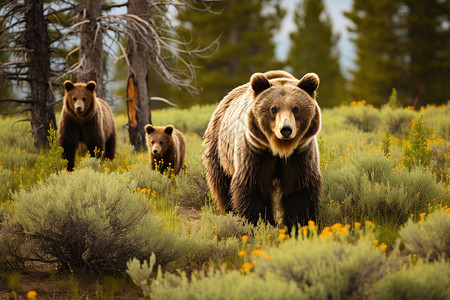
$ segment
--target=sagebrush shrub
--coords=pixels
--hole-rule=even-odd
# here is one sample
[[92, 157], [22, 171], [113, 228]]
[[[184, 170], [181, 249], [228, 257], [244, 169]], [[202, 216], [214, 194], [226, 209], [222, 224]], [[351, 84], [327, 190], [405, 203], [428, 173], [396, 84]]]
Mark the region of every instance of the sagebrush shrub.
[[[364, 235], [354, 244], [346, 244], [343, 239], [322, 238], [314, 234], [305, 239], [288, 239], [277, 248], [271, 248], [267, 255], [260, 256], [240, 273], [236, 271], [214, 270], [207, 272], [196, 272], [190, 276], [190, 281], [185, 274], [177, 275], [159, 273], [153, 281], [150, 277], [141, 276], [140, 282], [145, 285], [147, 293], [152, 295], [155, 299], [324, 299], [364, 299], [373, 293], [372, 286], [385, 274], [380, 270], [387, 263], [382, 250], [373, 247], [370, 235]], [[134, 261], [134, 267], [132, 271], [137, 275], [150, 274], [149, 266], [145, 264], [140, 268], [138, 261]]]
[[360, 152], [351, 157], [348, 162], [342, 166], [339, 162], [331, 163], [323, 172], [324, 187], [320, 217], [323, 226], [341, 222], [351, 223], [355, 221], [371, 220], [380, 223], [385, 223], [397, 226], [406, 222], [410, 214], [420, 212], [427, 208], [427, 203], [448, 203], [449, 195], [447, 190], [443, 188], [443, 185], [437, 182], [430, 171], [422, 168], [416, 168], [410, 171], [403, 169], [393, 171], [393, 161], [384, 156], [382, 152]]
[[163, 228], [160, 218], [151, 212], [151, 203], [145, 198], [134, 192], [135, 184], [123, 179], [123, 175], [99, 173], [89, 169], [83, 169], [70, 173], [63, 173], [59, 176], [51, 175], [47, 181], [28, 191], [22, 190], [13, 196], [16, 211], [7, 225], [10, 230], [36, 243], [35, 252], [62, 266], [69, 266], [75, 269], [89, 269], [101, 272], [119, 272], [125, 269], [126, 261], [134, 256], [140, 259], [148, 258], [152, 252], [158, 254], [158, 264], [165, 264], [173, 260], [179, 255], [180, 250], [173, 235]]
[[439, 209], [426, 217], [424, 212], [417, 224], [411, 219], [406, 223], [404, 227], [400, 229], [399, 233], [401, 238], [409, 252], [430, 260], [435, 260], [442, 257], [447, 259], [450, 258], [450, 210]]
[[424, 300], [449, 299], [450, 291], [450, 265], [449, 261], [439, 260], [430, 265], [420, 261], [414, 264], [406, 264], [400, 271], [391, 273], [381, 280], [377, 287], [377, 293], [375, 299], [383, 300], [402, 299], [419, 299]]
[[386, 106], [380, 110], [382, 120], [384, 121], [383, 127], [388, 128], [392, 134], [397, 136], [401, 135], [405, 133], [410, 129], [411, 121], [416, 118], [418, 113], [416, 111], [407, 109], [398, 108], [394, 108]]
[[347, 111], [346, 118], [347, 122], [354, 125], [355, 127], [364, 132], [370, 132], [375, 130], [381, 122], [380, 121], [379, 111], [374, 107], [363, 105], [356, 107], [352, 107]]

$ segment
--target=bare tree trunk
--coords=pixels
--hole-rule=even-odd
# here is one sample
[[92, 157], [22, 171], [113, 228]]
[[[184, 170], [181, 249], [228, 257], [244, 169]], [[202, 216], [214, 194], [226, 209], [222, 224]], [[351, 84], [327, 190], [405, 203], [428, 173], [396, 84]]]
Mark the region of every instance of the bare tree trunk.
[[102, 34], [100, 24], [96, 19], [101, 16], [102, 10], [101, 0], [81, 0], [80, 5], [81, 15], [83, 16], [83, 20], [88, 20], [89, 22], [82, 25], [80, 37], [80, 55], [81, 69], [76, 79], [81, 82], [87, 82], [91, 80], [95, 81], [97, 85], [96, 92], [97, 96], [101, 98], [105, 97], [105, 88], [103, 79], [104, 69], [104, 60], [102, 40]]
[[[127, 91], [128, 112], [129, 122], [129, 131], [130, 143], [134, 146], [136, 151], [140, 151], [146, 147], [145, 142], [145, 132], [144, 127], [151, 122], [150, 104], [148, 86], [148, 53], [143, 46], [145, 37], [135, 32], [129, 32], [130, 36], [134, 38], [129, 38], [127, 42], [128, 56], [131, 67], [129, 73]], [[145, 20], [149, 18], [150, 8], [147, 0], [129, 0], [128, 5], [128, 13], [136, 15]]]
[[32, 103], [31, 108], [31, 123], [35, 146], [39, 148], [48, 148], [48, 142], [47, 137], [50, 124], [56, 129], [54, 106], [52, 102], [51, 82], [50, 73], [50, 60], [49, 39], [47, 31], [47, 25], [43, 10], [43, 0], [26, 0], [25, 5], [27, 9], [25, 13], [25, 21], [26, 25], [25, 38], [25, 46], [28, 52], [26, 56], [28, 67], [28, 72], [27, 76], [30, 86]]

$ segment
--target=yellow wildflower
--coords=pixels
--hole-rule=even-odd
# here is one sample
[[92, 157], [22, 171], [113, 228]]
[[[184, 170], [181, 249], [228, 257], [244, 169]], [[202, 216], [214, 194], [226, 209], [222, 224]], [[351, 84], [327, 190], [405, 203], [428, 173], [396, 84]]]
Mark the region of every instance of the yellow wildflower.
[[315, 222], [313, 220], [309, 220], [308, 222], [308, 226], [310, 227], [314, 227], [315, 226]]
[[374, 225], [371, 221], [365, 221], [365, 225], [369, 227], [370, 227]]
[[240, 256], [244, 256], [248, 253], [245, 251], [241, 251], [237, 254]]
[[27, 294], [27, 298], [32, 299], [36, 299], [37, 293], [34, 291], [29, 291]]
[[251, 253], [251, 255], [259, 256], [263, 254], [264, 252], [264, 250], [260, 249], [255, 249], [257, 250], [253, 250]]
[[377, 240], [373, 240], [372, 242], [374, 249], [376, 247], [379, 241]]
[[360, 228], [361, 224], [362, 223], [356, 222], [354, 224], [356, 228]]
[[243, 270], [244, 269], [248, 269], [249, 270], [253, 268], [254, 267], [252, 263], [247, 263], [249, 262], [245, 263], [242, 265]]
[[388, 247], [387, 246], [385, 243], [382, 243], [378, 246], [384, 250]]
[[341, 227], [342, 229], [342, 225], [341, 223], [337, 223], [333, 225], [332, 224], [331, 229], [332, 231], [336, 231], [340, 229]]
[[246, 241], [247, 239], [248, 241], [248, 237], [249, 236], [246, 235], [242, 236], [242, 240]]

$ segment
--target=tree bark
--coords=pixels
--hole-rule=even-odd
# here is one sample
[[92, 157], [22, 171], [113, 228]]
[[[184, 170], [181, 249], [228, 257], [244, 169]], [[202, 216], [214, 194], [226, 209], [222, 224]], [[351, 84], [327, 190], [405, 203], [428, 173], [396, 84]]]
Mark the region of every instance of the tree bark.
[[97, 86], [96, 91], [97, 96], [101, 98], [105, 97], [105, 88], [103, 79], [104, 69], [104, 60], [102, 40], [102, 34], [99, 21], [97, 23], [97, 18], [101, 16], [102, 10], [101, 0], [80, 0], [80, 6], [81, 14], [84, 20], [90, 21], [81, 26], [80, 43], [80, 59], [82, 66], [77, 75], [77, 80], [80, 82], [87, 82], [92, 80], [96, 82]]
[[[131, 67], [129, 73], [127, 91], [127, 102], [129, 122], [129, 134], [130, 142], [134, 147], [136, 151], [140, 151], [146, 148], [145, 141], [145, 125], [151, 123], [150, 103], [148, 87], [148, 53], [142, 45], [146, 44], [142, 42], [145, 37], [138, 33], [131, 31], [129, 34], [135, 39], [129, 38], [127, 42], [127, 53]], [[149, 18], [150, 10], [149, 3], [145, 0], [129, 0], [128, 5], [128, 13], [136, 15], [145, 20]]]
[[27, 79], [30, 85], [31, 97], [32, 101], [31, 108], [31, 123], [35, 146], [40, 149], [48, 147], [48, 131], [51, 125], [56, 129], [54, 106], [52, 99], [51, 84], [49, 39], [47, 29], [47, 25], [43, 9], [44, 0], [26, 0], [25, 5], [28, 8], [25, 13], [25, 21], [26, 25], [25, 36], [25, 46], [28, 52], [26, 56], [28, 67]]

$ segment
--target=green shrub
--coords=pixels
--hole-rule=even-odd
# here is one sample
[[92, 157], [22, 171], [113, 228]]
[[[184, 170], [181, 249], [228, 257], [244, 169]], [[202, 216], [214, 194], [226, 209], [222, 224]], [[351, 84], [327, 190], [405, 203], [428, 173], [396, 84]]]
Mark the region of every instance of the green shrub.
[[276, 276], [272, 274], [267, 274], [265, 278], [254, 276], [244, 276], [237, 271], [229, 271], [227, 272], [223, 269], [208, 272], [207, 278], [203, 272], [194, 272], [189, 280], [184, 272], [180, 276], [167, 273], [163, 276], [159, 269], [156, 280], [151, 278], [151, 276], [154, 266], [154, 258], [148, 263], [145, 262], [141, 265], [139, 261], [135, 259], [129, 262], [127, 271], [134, 283], [142, 289], [144, 295], [156, 299], [265, 299], [307, 299], [302, 297], [300, 289], [292, 282], [277, 280]]
[[35, 253], [51, 258], [61, 266], [69, 266], [74, 269], [89, 269], [101, 272], [115, 272], [123, 270], [128, 259], [134, 257], [141, 259], [148, 258], [152, 252], [158, 254], [158, 264], [165, 264], [175, 259], [179, 254], [179, 249], [172, 234], [163, 228], [161, 221], [150, 209], [151, 203], [139, 194], [132, 192], [136, 185], [123, 180], [123, 175], [99, 173], [89, 169], [83, 169], [70, 173], [63, 173], [58, 176], [53, 175], [45, 182], [28, 191], [22, 190], [13, 197], [15, 204], [15, 213], [7, 225], [10, 230], [36, 243]]
[[57, 134], [55, 129], [50, 128], [48, 132], [49, 149], [44, 155], [39, 156], [34, 167], [38, 175], [38, 179], [42, 181], [49, 177], [52, 173], [58, 174], [67, 168], [68, 161], [62, 158], [63, 148], [57, 145]]
[[414, 223], [412, 219], [407, 222], [404, 227], [400, 229], [400, 236], [406, 247], [410, 253], [416, 254], [420, 257], [432, 260], [435, 260], [441, 257], [450, 258], [450, 211], [446, 210], [440, 209], [425, 217], [425, 213], [421, 214], [421, 218], [418, 223]]
[[421, 110], [423, 117], [424, 122], [427, 126], [431, 127], [436, 135], [443, 138], [448, 140], [450, 137], [450, 122], [447, 121], [450, 119], [450, 99], [446, 105], [441, 105], [437, 106], [433, 105], [427, 105], [425, 109]]
[[13, 147], [31, 152], [36, 154], [39, 151], [34, 145], [33, 139], [31, 135], [31, 126], [29, 122], [17, 122], [18, 119], [3, 119], [2, 117], [1, 122], [2, 126], [0, 126], [0, 150], [7, 148], [13, 148]]
[[[8, 169], [4, 169], [4, 168], [0, 166], [0, 203], [1, 203], [6, 200], [9, 196], [11, 181], [10, 171]], [[0, 221], [1, 223], [1, 219], [0, 217]]]
[[12, 146], [5, 150], [0, 153], [0, 161], [3, 167], [7, 168], [11, 170], [16, 170], [22, 167], [27, 168], [31, 168], [35, 164], [38, 157], [37, 153], [30, 152], [16, 146]]
[[394, 88], [393, 88], [387, 104], [387, 106], [394, 108], [397, 108], [402, 106], [400, 102], [397, 97], [397, 90]]
[[189, 108], [185, 109], [170, 108], [159, 111], [154, 111], [152, 114], [152, 120], [154, 125], [159, 126], [163, 126], [169, 124], [173, 125], [184, 134], [188, 132], [195, 133], [200, 136], [203, 136], [204, 132], [205, 131], [212, 114], [217, 105], [196, 105]]
[[406, 222], [410, 214], [424, 211], [429, 203], [440, 203], [447, 204], [449, 197], [448, 191], [444, 189], [442, 184], [437, 183], [431, 172], [422, 168], [415, 168], [409, 172], [403, 169], [393, 171], [393, 161], [385, 156], [380, 152], [360, 152], [351, 157], [348, 162], [342, 166], [339, 162], [331, 163], [323, 172], [324, 190], [320, 215], [322, 225], [330, 225], [336, 223], [351, 223], [355, 221], [371, 220], [380, 224], [389, 224], [393, 226], [398, 226]]
[[414, 122], [413, 127], [410, 132], [408, 141], [404, 148], [404, 152], [403, 163], [406, 168], [410, 170], [417, 166], [422, 166], [426, 167], [430, 165], [432, 154], [432, 150], [428, 147], [426, 138], [426, 134], [424, 129], [424, 125], [421, 117]]
[[392, 273], [383, 278], [377, 287], [377, 295], [376, 299], [384, 300], [417, 299], [426, 300], [449, 299], [450, 291], [450, 262], [441, 260], [429, 265], [420, 261], [415, 264], [409, 264], [405, 266], [398, 272]]
[[379, 110], [371, 106], [367, 105], [359, 105], [355, 107], [349, 107], [346, 113], [346, 120], [360, 130], [364, 132], [371, 132], [375, 130], [381, 122], [380, 121], [380, 115]]
[[[326, 238], [320, 238], [315, 234], [306, 239], [288, 239], [277, 248], [271, 249], [268, 256], [264, 255], [257, 257], [254, 262], [243, 265], [240, 273], [236, 271], [215, 270], [207, 272], [195, 272], [189, 281], [185, 273], [180, 276], [159, 272], [157, 277], [150, 286], [146, 285], [148, 294], [152, 294], [155, 299], [284, 299], [360, 299], [367, 298], [371, 293], [373, 284], [384, 275], [382, 268], [386, 263], [383, 252], [378, 248], [373, 248], [370, 235], [365, 235], [354, 244], [347, 244], [340, 239]], [[139, 272], [150, 275], [149, 267], [144, 265], [144, 271]], [[147, 277], [142, 283], [149, 282]]]
[[405, 133], [409, 130], [411, 124], [411, 120], [417, 117], [417, 112], [413, 110], [407, 109], [397, 108], [393, 108], [388, 106], [384, 106], [381, 110], [381, 118], [383, 123], [383, 126], [388, 128], [392, 134], [397, 136], [401, 135]]

